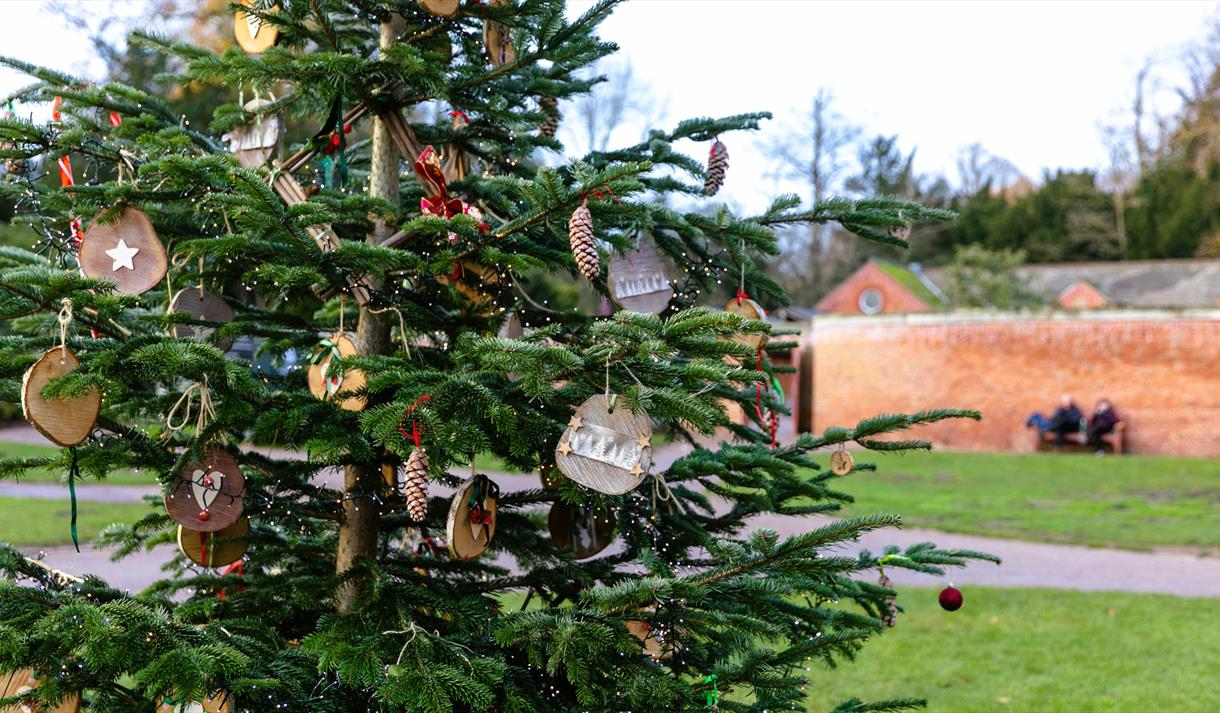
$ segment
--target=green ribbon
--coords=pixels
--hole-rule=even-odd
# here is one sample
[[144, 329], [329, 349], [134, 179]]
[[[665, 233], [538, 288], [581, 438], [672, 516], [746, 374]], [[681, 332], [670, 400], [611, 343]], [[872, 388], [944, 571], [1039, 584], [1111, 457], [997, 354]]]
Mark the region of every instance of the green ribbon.
[[706, 694], [706, 704], [709, 709], [718, 710], [719, 694], [717, 684], [718, 676], [714, 674], [710, 674], [704, 680], [704, 685], [711, 684], [712, 688]]
[[70, 495], [71, 511], [70, 532], [73, 543], [77, 553], [80, 553], [78, 538], [77, 520], [78, 510], [75, 481], [79, 474], [78, 457], [77, 450], [74, 446], [68, 449], [71, 455], [70, 466], [68, 476], [68, 483]]
[[331, 361], [326, 370], [326, 374], [327, 378], [341, 378], [344, 373], [340, 363], [341, 355], [339, 348], [335, 341], [329, 338], [321, 340], [309, 358], [310, 363], [316, 365], [321, 365], [328, 357]]

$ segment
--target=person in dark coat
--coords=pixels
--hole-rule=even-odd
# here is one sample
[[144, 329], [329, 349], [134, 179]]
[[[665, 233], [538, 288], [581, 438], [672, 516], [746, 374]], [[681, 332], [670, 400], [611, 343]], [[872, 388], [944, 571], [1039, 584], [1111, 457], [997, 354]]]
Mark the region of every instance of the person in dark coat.
[[1088, 444], [1100, 449], [1102, 445], [1102, 438], [1106, 435], [1112, 433], [1121, 419], [1107, 398], [1100, 398], [1097, 403], [1089, 421], [1088, 430]]
[[1084, 415], [1074, 402], [1070, 394], [1065, 393], [1061, 397], [1059, 406], [1048, 419], [1040, 413], [1032, 414], [1027, 422], [1027, 426], [1036, 426], [1040, 434], [1048, 432], [1055, 433], [1055, 445], [1062, 445], [1065, 436], [1071, 433], [1083, 431], [1081, 424], [1084, 419]]

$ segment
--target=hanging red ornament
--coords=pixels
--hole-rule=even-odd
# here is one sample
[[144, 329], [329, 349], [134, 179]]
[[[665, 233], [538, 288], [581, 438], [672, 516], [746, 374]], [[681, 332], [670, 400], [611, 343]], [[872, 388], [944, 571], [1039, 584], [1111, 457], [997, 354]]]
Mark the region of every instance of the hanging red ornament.
[[947, 611], [955, 611], [961, 608], [963, 601], [963, 594], [957, 589], [951, 585], [941, 591], [939, 595], [939, 603], [942, 608]]

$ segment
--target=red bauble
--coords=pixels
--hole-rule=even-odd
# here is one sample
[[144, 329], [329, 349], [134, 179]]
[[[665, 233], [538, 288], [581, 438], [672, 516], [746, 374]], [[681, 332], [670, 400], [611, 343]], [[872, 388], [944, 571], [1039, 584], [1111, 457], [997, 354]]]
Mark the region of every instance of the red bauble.
[[949, 586], [942, 590], [939, 595], [939, 603], [941, 607], [947, 611], [956, 611], [963, 605], [963, 596], [961, 592], [953, 586]]

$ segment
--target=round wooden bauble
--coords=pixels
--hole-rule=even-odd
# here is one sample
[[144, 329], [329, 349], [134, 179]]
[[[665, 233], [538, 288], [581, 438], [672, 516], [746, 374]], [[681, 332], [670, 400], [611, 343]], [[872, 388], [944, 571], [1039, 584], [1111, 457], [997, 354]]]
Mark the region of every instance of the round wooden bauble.
[[[640, 640], [644, 653], [655, 661], [667, 660], [672, 658], [674, 651], [680, 647], [676, 641], [670, 644], [657, 637], [652, 626], [648, 622], [640, 620], [627, 620], [624, 624], [629, 633]], [[656, 611], [650, 607], [644, 611]]]
[[[238, 127], [221, 137], [229, 142], [229, 149], [234, 155], [241, 166], [247, 168], [257, 168], [263, 166], [272, 156], [281, 132], [281, 121], [279, 115], [273, 113], [258, 116], [253, 122]], [[249, 113], [255, 113], [273, 102], [269, 99], [258, 97], [245, 103], [242, 108]]]
[[[490, 544], [495, 532], [497, 513], [497, 499], [498, 489], [492, 481], [483, 475], [476, 475], [464, 482], [454, 494], [448, 514], [446, 525], [446, 535], [448, 550], [453, 557], [464, 560], [474, 559], [484, 552]], [[472, 521], [471, 512], [477, 509], [480, 499], [482, 493], [481, 504], [486, 520]]]
[[100, 410], [101, 394], [96, 388], [78, 397], [66, 398], [44, 399], [41, 394], [44, 387], [52, 380], [70, 373], [78, 367], [79, 363], [73, 352], [65, 347], [58, 347], [47, 351], [28, 369], [23, 378], [22, 405], [24, 417], [32, 426], [55, 444], [66, 447], [75, 446], [87, 438], [93, 429]]
[[[195, 287], [180, 290], [172, 299], [168, 312], [174, 314], [184, 314], [204, 322], [223, 323], [231, 321], [235, 315], [233, 308], [220, 296]], [[190, 324], [176, 324], [174, 328], [174, 336], [181, 339], [195, 339], [203, 341], [209, 340], [216, 330], [212, 327]], [[215, 346], [222, 351], [226, 351], [232, 346], [234, 339], [230, 337], [223, 337], [215, 340]]]
[[642, 241], [638, 249], [613, 257], [608, 268], [608, 283], [611, 296], [622, 308], [637, 312], [659, 314], [665, 310], [674, 294], [671, 282], [663, 259], [651, 241]]
[[123, 208], [116, 223], [100, 223], [96, 217], [84, 234], [79, 247], [79, 259], [81, 272], [84, 277], [116, 281], [118, 291], [130, 294], [141, 294], [156, 286], [165, 276], [168, 265], [165, 249], [146, 214], [137, 208], [128, 206]]
[[[18, 695], [37, 688], [40, 682], [40, 678], [34, 669], [27, 669], [18, 670], [0, 677], [0, 697], [8, 697]], [[57, 704], [51, 707], [35, 704], [26, 704], [7, 707], [3, 709], [4, 713], [78, 713], [81, 708], [81, 697], [79, 693], [72, 693], [64, 698]]]
[[558, 500], [553, 504], [548, 517], [548, 528], [557, 549], [570, 551], [574, 559], [587, 559], [600, 553], [613, 541], [616, 523], [613, 512], [605, 508], [578, 507]]
[[[340, 392], [355, 392], [365, 387], [367, 381], [365, 373], [358, 369], [348, 369], [337, 379], [330, 377], [328, 373], [332, 357], [328, 354], [320, 363], [310, 365], [307, 374], [307, 380], [311, 393], [317, 398], [324, 400], [331, 400]], [[345, 335], [335, 335], [332, 339], [336, 346], [341, 357], [348, 357], [358, 353], [353, 341]], [[367, 402], [365, 396], [349, 395], [338, 401], [339, 407], [351, 411], [359, 411], [364, 409]]]
[[831, 470], [834, 475], [838, 476], [842, 476], [851, 472], [854, 464], [853, 458], [849, 452], [845, 450], [839, 450], [833, 452], [830, 457]]
[[610, 397], [598, 395], [588, 399], [578, 408], [561, 437], [555, 452], [556, 465], [564, 475], [581, 485], [609, 495], [624, 494], [636, 488], [641, 483], [651, 467], [652, 449], [651, 445], [652, 427], [650, 418], [644, 414], [634, 414], [621, 404], [611, 412]]
[[419, 0], [420, 5], [429, 13], [435, 16], [450, 18], [456, 16], [460, 8], [460, 4], [459, 0]]
[[[757, 302], [745, 297], [739, 299], [735, 297], [726, 304], [725, 311], [733, 314], [737, 314], [749, 319], [766, 320], [766, 312]], [[764, 333], [740, 333], [732, 337], [733, 341], [743, 344], [756, 351], [762, 349], [768, 341], [768, 335]]]
[[181, 552], [192, 561], [202, 566], [212, 568], [226, 566], [242, 558], [248, 549], [248, 541], [246, 537], [250, 531], [250, 520], [244, 514], [234, 524], [213, 533], [194, 531], [178, 526], [177, 541]]
[[242, 514], [244, 507], [244, 477], [237, 463], [229, 453], [219, 448], [211, 448], [200, 462], [186, 465], [176, 476], [172, 490], [164, 498], [165, 508], [172, 519], [186, 529], [201, 532], [217, 532], [235, 524]]
[[233, 709], [232, 697], [226, 691], [219, 691], [201, 702], [173, 703], [167, 702], [163, 699], [158, 702], [156, 713], [232, 713]]
[[[235, 12], [234, 28], [236, 41], [243, 50], [250, 54], [260, 54], [274, 45], [278, 38], [279, 28], [241, 10]], [[253, 7], [258, 0], [239, 0], [246, 7]]]

